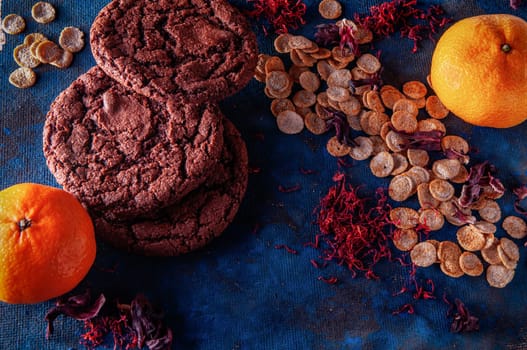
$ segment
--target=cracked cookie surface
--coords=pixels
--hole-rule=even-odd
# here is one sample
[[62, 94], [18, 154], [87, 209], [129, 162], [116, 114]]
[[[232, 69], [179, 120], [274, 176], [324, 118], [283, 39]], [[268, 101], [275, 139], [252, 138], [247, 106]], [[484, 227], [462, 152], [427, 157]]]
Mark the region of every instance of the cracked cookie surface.
[[216, 104], [188, 105], [171, 101], [167, 104], [162, 104], [127, 89], [110, 78], [99, 67], [94, 67], [75, 81], [53, 101], [46, 118], [43, 136], [43, 147], [48, 167], [60, 185], [79, 199], [91, 212], [113, 220], [123, 220], [138, 216], [148, 216], [157, 208], [169, 205], [182, 198], [203, 183], [210, 175], [210, 167], [218, 163], [223, 147], [223, 129], [221, 112]]
[[192, 192], [176, 204], [159, 210], [157, 219], [138, 219], [117, 223], [101, 218], [93, 218], [97, 235], [113, 245], [131, 252], [145, 255], [172, 256], [183, 254], [201, 248], [223, 232], [235, 217], [246, 190], [248, 178], [248, 158], [245, 144], [238, 131], [230, 121], [224, 118], [224, 147], [220, 162], [212, 172], [213, 176], [197, 189]]
[[237, 9], [224, 0], [114, 0], [99, 13], [92, 26], [90, 33], [92, 52], [97, 63], [104, 71], [114, 79], [137, 92], [160, 101], [166, 101], [172, 98], [194, 103], [201, 103], [207, 101], [218, 101], [241, 90], [252, 79], [257, 60], [257, 46], [255, 34], [251, 30], [248, 21]]

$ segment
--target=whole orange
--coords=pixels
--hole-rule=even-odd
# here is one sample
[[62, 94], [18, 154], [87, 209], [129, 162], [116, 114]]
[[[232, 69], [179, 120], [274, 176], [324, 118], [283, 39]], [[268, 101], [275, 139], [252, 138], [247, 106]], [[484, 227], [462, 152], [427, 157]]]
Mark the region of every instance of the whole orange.
[[501, 128], [511, 127], [522, 123], [527, 117], [527, 46], [527, 22], [518, 17], [504, 14], [492, 14], [465, 18], [453, 24], [440, 38], [434, 50], [431, 65], [430, 80], [433, 89], [443, 104], [452, 112], [465, 121], [474, 125]]
[[93, 224], [89, 215], [76, 198], [61, 189], [33, 183], [21, 183], [0, 191], [0, 300], [9, 303], [37, 303], [59, 296], [73, 289], [87, 274], [95, 259], [96, 247]]

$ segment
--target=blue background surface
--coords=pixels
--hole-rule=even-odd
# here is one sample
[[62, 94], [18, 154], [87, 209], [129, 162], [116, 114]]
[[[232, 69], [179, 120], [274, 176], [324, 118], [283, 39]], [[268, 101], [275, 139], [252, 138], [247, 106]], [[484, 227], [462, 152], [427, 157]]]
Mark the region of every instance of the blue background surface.
[[[313, 136], [307, 132], [289, 137], [278, 132], [261, 84], [253, 80], [243, 91], [222, 103], [223, 112], [239, 127], [247, 143], [252, 167], [261, 167], [261, 172], [250, 176], [248, 191], [237, 218], [223, 236], [201, 251], [175, 258], [149, 258], [127, 254], [99, 242], [95, 265], [77, 290], [82, 291], [87, 287], [111, 297], [130, 298], [141, 292], [166, 310], [168, 323], [175, 333], [175, 349], [427, 349], [464, 348], [493, 349], [498, 348], [527, 349], [527, 269], [523, 241], [519, 241], [521, 258], [514, 280], [504, 290], [489, 287], [484, 277], [445, 278], [437, 266], [418, 270], [417, 279], [431, 278], [435, 281], [437, 300], [419, 300], [415, 302], [415, 314], [392, 315], [392, 311], [411, 300], [411, 295], [392, 297], [407, 277], [408, 269], [385, 261], [379, 268], [380, 281], [367, 280], [363, 277], [352, 278], [348, 270], [333, 263], [320, 271], [310, 264], [310, 259], [318, 259], [320, 251], [303, 246], [318, 233], [312, 211], [332, 184], [331, 177], [338, 169], [337, 163], [325, 150], [327, 136]], [[16, 67], [11, 53], [27, 33], [38, 31], [57, 41], [62, 28], [69, 25], [78, 26], [87, 34], [94, 18], [108, 0], [78, 1], [51, 1], [58, 11], [58, 19], [47, 25], [36, 24], [29, 15], [33, 0], [3, 0], [2, 14], [17, 13], [26, 18], [28, 26], [22, 35], [9, 36], [0, 56], [0, 189], [21, 182], [35, 182], [58, 186], [46, 166], [42, 150], [42, 128], [46, 113], [53, 99], [75, 79], [94, 65], [89, 46], [76, 55], [72, 67], [63, 71], [47, 65], [36, 69], [39, 81], [32, 89], [20, 90], [8, 84], [8, 76]], [[505, 130], [472, 127], [451, 116], [445, 120], [449, 133], [464, 136], [479, 151], [471, 156], [474, 162], [490, 159], [499, 168], [499, 176], [509, 191], [499, 201], [505, 216], [513, 213], [511, 188], [527, 182], [525, 142], [526, 124]], [[61, 317], [56, 322], [54, 335], [46, 341], [44, 314], [53, 305], [52, 301], [34, 305], [9, 305], [0, 303], [0, 349], [61, 349], [82, 348], [78, 343], [83, 323]], [[434, 44], [427, 40], [416, 54], [411, 53], [412, 42], [395, 35], [374, 44], [381, 50], [386, 82], [400, 87], [404, 81], [416, 79], [425, 81]], [[508, 1], [450, 1], [420, 1], [421, 4], [441, 4], [453, 20], [484, 13], [512, 13], [527, 19], [527, 5], [516, 11], [510, 8]], [[444, 292], [452, 299], [458, 296], [480, 320], [480, 332], [459, 335], [448, 333], [447, 305], [440, 300]], [[386, 187], [389, 180], [373, 178], [366, 162], [354, 162], [353, 168], [345, 169], [354, 185], [366, 185], [362, 192], [371, 195], [378, 186]], [[305, 1], [308, 6], [307, 24], [299, 31], [312, 39], [315, 25], [325, 22], [317, 13], [317, 1]], [[348, 18], [356, 12], [365, 13], [369, 7], [380, 2], [341, 0]], [[255, 22], [261, 52], [272, 53], [273, 35], [266, 36]], [[448, 224], [442, 231], [433, 234], [434, 239], [452, 239], [456, 229]], [[319, 276], [337, 276], [341, 282], [332, 286], [318, 280]], [[278, 185], [287, 187], [301, 184], [300, 192], [279, 193]], [[273, 248], [279, 244], [286, 244], [299, 252], [295, 255]], [[305, 175], [299, 171], [301, 167], [316, 170], [317, 174]], [[235, 5], [247, 6], [243, 0], [235, 0]]]

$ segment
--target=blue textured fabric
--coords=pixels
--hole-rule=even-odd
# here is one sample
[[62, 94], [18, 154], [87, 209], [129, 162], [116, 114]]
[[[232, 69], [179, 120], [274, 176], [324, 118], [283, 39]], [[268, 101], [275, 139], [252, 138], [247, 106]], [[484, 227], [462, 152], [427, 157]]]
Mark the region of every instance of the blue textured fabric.
[[[317, 259], [321, 252], [303, 245], [318, 233], [312, 212], [332, 183], [332, 176], [338, 168], [335, 160], [326, 153], [325, 146], [328, 136], [313, 136], [307, 132], [292, 136], [282, 135], [277, 129], [261, 84], [253, 80], [244, 91], [220, 104], [224, 112], [239, 128], [247, 142], [251, 166], [261, 167], [261, 172], [250, 176], [247, 194], [236, 220], [222, 236], [203, 250], [177, 258], [149, 258], [127, 254], [99, 242], [95, 265], [76, 291], [87, 288], [126, 300], [141, 292], [166, 311], [168, 323], [175, 333], [175, 349], [444, 349], [448, 348], [471, 349], [527, 349], [527, 292], [527, 271], [523, 241], [519, 241], [521, 257], [513, 282], [504, 289], [490, 288], [484, 277], [446, 278], [436, 266], [416, 271], [418, 279], [434, 279], [438, 299], [413, 301], [411, 295], [393, 297], [408, 275], [408, 269], [386, 261], [379, 266], [380, 281], [354, 278], [346, 268], [332, 263], [320, 270], [310, 265], [310, 259]], [[46, 166], [42, 151], [42, 128], [46, 113], [52, 100], [77, 77], [95, 64], [88, 46], [76, 56], [72, 67], [62, 71], [48, 65], [37, 68], [37, 85], [27, 90], [16, 89], [8, 83], [8, 76], [16, 67], [11, 53], [27, 33], [38, 31], [57, 41], [62, 28], [69, 25], [78, 26], [87, 34], [94, 17], [108, 0], [76, 1], [52, 0], [59, 13], [56, 21], [43, 26], [30, 19], [32, 0], [3, 0], [2, 15], [17, 13], [27, 18], [27, 28], [23, 35], [7, 36], [7, 42], [0, 54], [0, 189], [21, 182], [35, 182], [58, 186]], [[81, 322], [60, 317], [56, 322], [54, 335], [46, 341], [44, 315], [52, 305], [51, 301], [34, 305], [9, 305], [0, 303], [0, 349], [65, 349], [82, 348], [77, 341], [83, 330]], [[509, 190], [527, 181], [527, 154], [523, 138], [527, 130], [527, 124], [505, 130], [472, 127], [451, 116], [444, 121], [450, 133], [466, 137], [477, 149], [472, 161], [491, 160], [499, 170], [499, 176]], [[415, 55], [410, 52], [413, 43], [396, 35], [375, 44], [382, 52], [385, 81], [398, 86], [410, 79], [425, 81], [434, 44], [428, 40]], [[423, 4], [441, 4], [453, 20], [484, 13], [512, 13], [527, 19], [527, 5], [514, 12], [507, 1], [419, 1]], [[444, 292], [452, 299], [458, 296], [480, 320], [480, 332], [465, 334], [449, 334], [449, 320], [445, 316], [448, 306], [440, 300]], [[363, 192], [371, 195], [376, 187], [387, 186], [389, 180], [373, 178], [366, 162], [355, 162], [352, 168], [345, 169], [354, 185], [364, 185]], [[300, 32], [312, 38], [315, 25], [324, 22], [317, 13], [317, 1], [308, 0], [307, 23]], [[366, 11], [370, 6], [381, 2], [341, 0], [346, 18]], [[273, 35], [266, 36], [255, 22], [261, 52], [272, 53]], [[513, 195], [508, 191], [500, 201], [504, 215], [512, 214]], [[391, 315], [393, 311], [406, 302], [414, 302], [415, 314]], [[432, 236], [438, 239], [454, 239], [455, 228], [449, 225]], [[340, 282], [334, 286], [319, 281], [318, 276], [337, 276]], [[277, 187], [298, 185], [301, 191], [281, 194]], [[296, 256], [274, 247], [283, 243], [297, 250]], [[314, 175], [301, 174], [300, 168], [316, 170]], [[235, 4], [246, 8], [245, 1], [237, 0]]]

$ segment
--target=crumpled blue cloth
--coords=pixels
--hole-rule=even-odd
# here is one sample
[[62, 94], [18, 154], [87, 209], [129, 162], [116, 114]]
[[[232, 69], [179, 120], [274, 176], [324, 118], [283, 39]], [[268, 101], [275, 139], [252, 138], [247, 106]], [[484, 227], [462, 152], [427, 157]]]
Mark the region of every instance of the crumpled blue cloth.
[[[235, 221], [223, 235], [203, 250], [177, 258], [149, 258], [127, 254], [99, 242], [95, 265], [76, 291], [89, 288], [95, 293], [103, 292], [111, 299], [129, 300], [138, 293], [142, 293], [165, 310], [167, 322], [175, 334], [174, 349], [451, 349], [527, 349], [527, 292], [527, 271], [523, 241], [519, 241], [521, 256], [514, 280], [504, 290], [489, 287], [484, 277], [445, 278], [437, 266], [417, 270], [417, 278], [422, 281], [431, 278], [435, 283], [436, 300], [413, 300], [411, 294], [395, 295], [408, 277], [409, 269], [392, 262], [382, 262], [377, 270], [380, 280], [369, 280], [361, 276], [354, 279], [346, 268], [333, 263], [322, 269], [313, 268], [310, 259], [320, 260], [321, 251], [305, 246], [318, 232], [313, 211], [332, 183], [332, 177], [339, 168], [335, 159], [326, 153], [325, 144], [329, 135], [315, 136], [306, 132], [292, 136], [281, 134], [269, 109], [270, 100], [263, 94], [263, 85], [253, 80], [243, 91], [221, 103], [222, 110], [239, 128], [247, 142], [252, 168], [261, 170], [251, 175], [246, 197]], [[75, 79], [95, 64], [88, 46], [76, 56], [72, 66], [64, 71], [48, 66], [37, 67], [37, 85], [27, 90], [16, 89], [8, 83], [8, 76], [16, 67], [11, 53], [27, 33], [38, 31], [56, 41], [63, 26], [78, 26], [87, 34], [94, 18], [108, 0], [79, 1], [51, 0], [57, 11], [57, 20], [47, 25], [37, 24], [30, 16], [32, 0], [4, 0], [1, 14], [18, 13], [26, 18], [28, 29], [21, 35], [7, 35], [7, 42], [0, 54], [0, 189], [21, 182], [35, 182], [58, 186], [46, 165], [42, 150], [42, 128], [46, 113], [53, 99]], [[473, 162], [491, 160], [508, 191], [499, 201], [504, 216], [513, 214], [511, 189], [527, 181], [526, 124], [504, 130], [472, 127], [449, 115], [445, 122], [450, 133], [465, 136], [477, 151], [472, 154]], [[79, 337], [83, 330], [82, 322], [60, 317], [55, 323], [55, 333], [46, 341], [44, 314], [53, 305], [52, 301], [35, 305], [0, 305], [0, 349], [80, 349]], [[412, 42], [396, 34], [375, 44], [381, 52], [385, 82], [400, 87], [406, 80], [426, 80], [434, 44], [430, 41], [423, 42], [417, 53], [411, 54]], [[508, 1], [419, 1], [421, 5], [440, 4], [453, 20], [484, 13], [512, 13], [527, 19], [527, 5], [513, 11]], [[441, 300], [444, 294], [452, 301], [458, 297], [480, 321], [480, 332], [455, 334], [449, 332], [448, 305]], [[386, 187], [389, 180], [372, 177], [367, 162], [352, 162], [353, 166], [340, 169], [350, 176], [352, 185], [363, 185], [362, 193], [371, 196], [377, 187]], [[294, 32], [313, 38], [315, 24], [325, 23], [317, 12], [318, 1], [307, 0], [306, 26]], [[351, 18], [355, 12], [364, 13], [379, 1], [340, 0], [344, 7], [344, 16]], [[259, 23], [253, 22], [262, 53], [272, 54], [274, 34], [265, 35]], [[441, 231], [433, 234], [433, 238], [454, 240], [455, 228], [448, 225]], [[415, 314], [391, 314], [405, 303], [413, 303]], [[300, 185], [300, 191], [284, 193], [277, 190], [280, 185], [286, 187]], [[336, 276], [340, 282], [332, 286], [318, 279]], [[284, 245], [296, 249], [297, 255], [274, 247]], [[250, 7], [244, 0], [234, 2], [243, 9]], [[315, 174], [307, 174], [299, 169], [314, 170]]]

